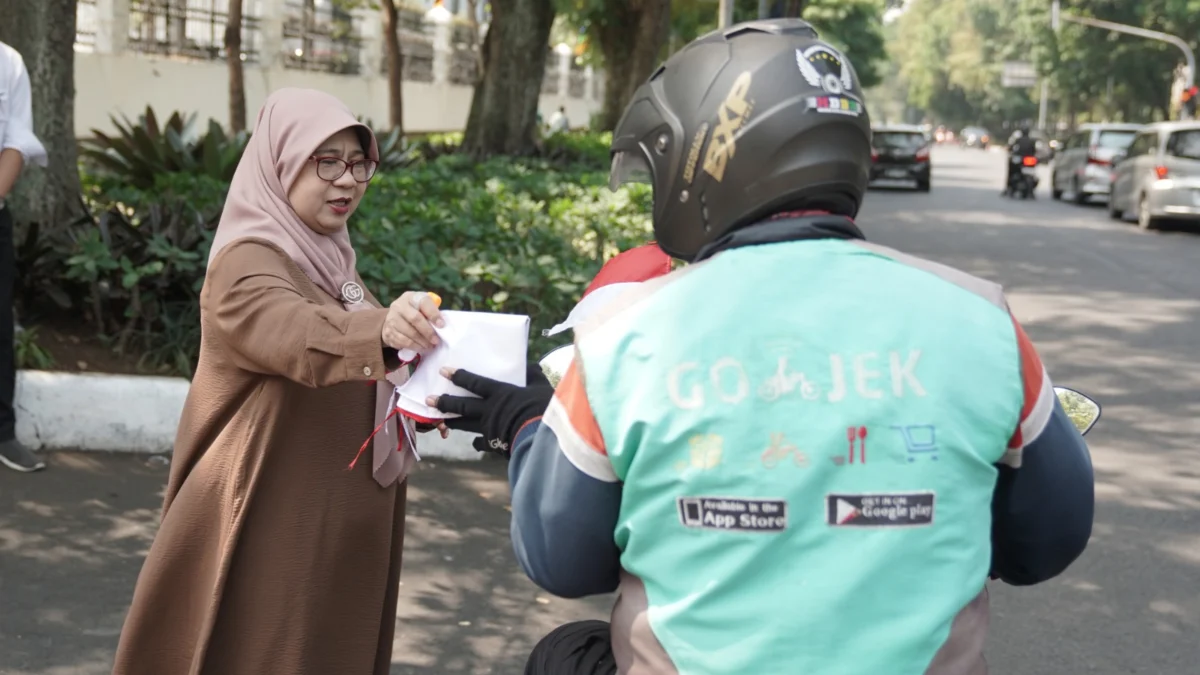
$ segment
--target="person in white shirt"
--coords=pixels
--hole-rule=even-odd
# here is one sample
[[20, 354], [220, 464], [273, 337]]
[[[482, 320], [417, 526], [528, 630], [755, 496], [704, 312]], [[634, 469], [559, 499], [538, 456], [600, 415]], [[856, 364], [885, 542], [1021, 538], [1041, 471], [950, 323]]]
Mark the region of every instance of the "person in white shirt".
[[13, 294], [16, 276], [12, 217], [5, 203], [25, 165], [32, 163], [45, 166], [47, 162], [46, 150], [33, 131], [32, 103], [30, 79], [20, 52], [0, 41], [0, 463], [14, 470], [28, 472], [44, 469], [44, 463], [16, 440], [15, 433], [16, 423], [14, 405], [16, 366], [15, 360]]
[[551, 116], [548, 125], [550, 134], [563, 133], [569, 131], [570, 127], [569, 121], [565, 112], [565, 106], [560, 106], [557, 111]]

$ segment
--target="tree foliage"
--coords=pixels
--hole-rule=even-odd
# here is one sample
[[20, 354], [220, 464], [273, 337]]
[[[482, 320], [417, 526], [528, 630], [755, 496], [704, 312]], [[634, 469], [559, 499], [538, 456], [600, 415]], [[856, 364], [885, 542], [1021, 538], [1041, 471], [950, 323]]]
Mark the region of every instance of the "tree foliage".
[[586, 36], [604, 67], [606, 80], [605, 97], [598, 123], [600, 130], [612, 130], [615, 126], [639, 85], [648, 78], [660, 61], [662, 48], [666, 44], [670, 26], [671, 0], [558, 0], [558, 8], [566, 17], [569, 22], [579, 27]]
[[[577, 31], [585, 52], [581, 57], [603, 68], [609, 84], [600, 124], [607, 130], [616, 122], [636, 87], [653, 71], [653, 67], [696, 38], [718, 28], [718, 4], [716, 0], [557, 0], [559, 12], [567, 24]], [[883, 14], [896, 0], [807, 0], [803, 2], [776, 0], [769, 4], [769, 17], [799, 15], [811, 22], [825, 39], [844, 51], [854, 66], [864, 88], [873, 86], [881, 80], [881, 67], [887, 62], [881, 23]], [[734, 23], [758, 19], [758, 0], [734, 0]], [[669, 21], [661, 14], [669, 4]]]
[[[823, 39], [828, 41], [843, 51], [854, 66], [863, 87], [868, 88], [880, 83], [882, 69], [887, 60], [883, 31], [882, 16], [893, 0], [807, 0], [802, 3], [774, 0], [769, 7], [769, 17], [792, 16], [796, 14], [813, 24]], [[717, 28], [717, 3], [713, 0], [672, 0], [671, 43], [678, 49], [697, 37]], [[758, 18], [758, 0], [734, 0], [734, 22], [753, 21]]]
[[[1064, 21], [1058, 33], [1050, 29], [1050, 0], [912, 0], [888, 32], [889, 53], [897, 64], [907, 103], [924, 110], [931, 121], [961, 125], [978, 123], [1001, 129], [1005, 122], [1031, 119], [1037, 114], [1037, 90], [1003, 88], [1001, 77], [1004, 61], [1030, 61], [1049, 82], [1051, 118], [1068, 125], [1088, 120], [1143, 121], [1166, 118], [1170, 113], [1172, 84], [1183, 56], [1176, 46]], [[1200, 39], [1200, 0], [1064, 0], [1061, 4], [1063, 14], [1086, 16], [1176, 34], [1195, 45]]]

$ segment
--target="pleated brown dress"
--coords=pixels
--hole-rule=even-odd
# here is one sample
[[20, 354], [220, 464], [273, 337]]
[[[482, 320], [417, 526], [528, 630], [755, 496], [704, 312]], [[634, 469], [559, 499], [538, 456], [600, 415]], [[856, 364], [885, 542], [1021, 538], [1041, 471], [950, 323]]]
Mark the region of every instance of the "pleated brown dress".
[[212, 263], [201, 296], [202, 345], [199, 363], [181, 420], [159, 529], [141, 571], [116, 654], [113, 675], [386, 675], [390, 667], [404, 531], [405, 483], [383, 488], [372, 478], [369, 450], [353, 471], [346, 468], [373, 429], [375, 381], [386, 374], [381, 332], [386, 312], [372, 296], [372, 309], [352, 313], [310, 281], [281, 250], [260, 240], [245, 239], [229, 244]]

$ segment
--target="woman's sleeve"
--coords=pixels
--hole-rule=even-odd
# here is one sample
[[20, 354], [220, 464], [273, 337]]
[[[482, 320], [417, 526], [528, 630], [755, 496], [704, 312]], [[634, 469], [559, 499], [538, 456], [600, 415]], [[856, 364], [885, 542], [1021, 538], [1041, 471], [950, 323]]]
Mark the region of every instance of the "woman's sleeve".
[[231, 361], [243, 369], [262, 374], [280, 376], [310, 387], [323, 387], [350, 381], [382, 380], [387, 372], [381, 333], [388, 309], [379, 307], [350, 313], [336, 306], [323, 306], [304, 297], [295, 286], [285, 258], [276, 250], [260, 243], [244, 241], [231, 244], [222, 252], [209, 270], [200, 303], [208, 318], [210, 329], [215, 332]]

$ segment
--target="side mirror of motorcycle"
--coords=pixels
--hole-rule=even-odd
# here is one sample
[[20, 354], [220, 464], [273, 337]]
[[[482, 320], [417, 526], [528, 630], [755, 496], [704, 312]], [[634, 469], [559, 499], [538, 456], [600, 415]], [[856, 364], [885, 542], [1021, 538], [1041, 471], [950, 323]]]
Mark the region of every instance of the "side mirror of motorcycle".
[[[1081, 434], [1087, 434], [1098, 420], [1101, 414], [1101, 407], [1096, 401], [1077, 391], [1070, 388], [1055, 386], [1055, 392], [1063, 409]], [[556, 387], [570, 364], [574, 356], [574, 346], [569, 344], [554, 349], [543, 357], [539, 363], [551, 384]]]
[[1081, 434], [1086, 434], [1095, 425], [1101, 414], [1101, 407], [1096, 401], [1077, 391], [1070, 388], [1055, 386], [1055, 392], [1063, 409]]

